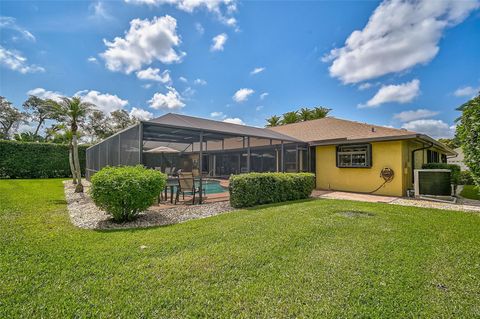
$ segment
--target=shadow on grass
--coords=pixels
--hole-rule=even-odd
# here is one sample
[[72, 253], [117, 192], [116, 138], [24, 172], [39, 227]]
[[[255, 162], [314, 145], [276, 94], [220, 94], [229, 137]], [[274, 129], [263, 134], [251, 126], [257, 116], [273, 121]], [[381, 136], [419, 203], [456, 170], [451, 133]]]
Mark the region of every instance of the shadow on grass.
[[[123, 232], [134, 233], [141, 231], [150, 230], [161, 228], [166, 228], [174, 226], [180, 224], [184, 224], [193, 221], [203, 220], [221, 216], [222, 214], [203, 218], [193, 219], [175, 223], [160, 225], [156, 225], [140, 227], [125, 228], [125, 229], [120, 228], [110, 229], [92, 229], [92, 231], [103, 233]], [[280, 207], [293, 204], [297, 204], [310, 202], [315, 201], [320, 199], [316, 198], [308, 198], [304, 199], [291, 201], [280, 202], [276, 203], [264, 204], [256, 206], [241, 208], [237, 208], [227, 213], [226, 214], [244, 211], [258, 211], [262, 210], [276, 207]], [[107, 222], [110, 223], [111, 219]]]
[[310, 202], [318, 200], [318, 198], [314, 198], [310, 197], [311, 198], [297, 200], [280, 202], [274, 203], [264, 204], [250, 207], [240, 208], [235, 209], [238, 210], [250, 210], [248, 211], [255, 210], [262, 210], [275, 207], [279, 207], [294, 204]]
[[49, 203], [56, 205], [63, 205], [63, 206], [67, 205], [67, 201], [63, 199], [64, 200], [53, 199], [55, 200], [48, 200]]

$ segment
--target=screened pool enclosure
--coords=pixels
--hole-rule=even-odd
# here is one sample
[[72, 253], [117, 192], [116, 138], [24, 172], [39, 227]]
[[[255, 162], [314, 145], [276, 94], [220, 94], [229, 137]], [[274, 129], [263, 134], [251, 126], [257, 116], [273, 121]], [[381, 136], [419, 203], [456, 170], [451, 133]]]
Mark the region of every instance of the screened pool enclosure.
[[141, 164], [146, 167], [159, 170], [168, 174], [174, 174], [180, 170], [184, 172], [196, 172], [201, 186], [202, 178], [227, 178], [232, 174], [238, 174], [252, 172], [292, 172], [311, 171], [311, 165], [313, 157], [307, 144], [286, 135], [266, 129], [222, 122], [170, 113], [149, 121], [143, 121], [118, 133], [87, 149], [86, 173], [87, 180], [104, 166], [133, 165]]

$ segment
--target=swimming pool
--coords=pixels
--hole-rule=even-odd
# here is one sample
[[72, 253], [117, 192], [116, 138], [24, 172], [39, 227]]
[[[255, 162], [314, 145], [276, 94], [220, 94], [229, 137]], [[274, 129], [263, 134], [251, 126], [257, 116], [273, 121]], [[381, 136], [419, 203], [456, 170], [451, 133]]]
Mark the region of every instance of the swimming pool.
[[[221, 193], [228, 192], [228, 188], [224, 187], [221, 185], [219, 180], [211, 179], [205, 179], [207, 180], [203, 180], [203, 188], [205, 189], [205, 193], [208, 194], [216, 194]], [[198, 188], [199, 183], [198, 178], [195, 182], [195, 184]], [[175, 193], [177, 191], [177, 187], [175, 185], [174, 190]]]
[[220, 181], [216, 180], [206, 180], [204, 181], [203, 181], [206, 193], [207, 194], [213, 194], [227, 192], [228, 190], [229, 189], [220, 185]]

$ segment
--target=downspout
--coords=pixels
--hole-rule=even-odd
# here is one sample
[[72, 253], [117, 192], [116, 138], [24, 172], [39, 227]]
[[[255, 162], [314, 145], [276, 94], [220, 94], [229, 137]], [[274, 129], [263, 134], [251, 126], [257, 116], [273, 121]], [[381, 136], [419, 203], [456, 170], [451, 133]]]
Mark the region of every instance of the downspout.
[[429, 142], [430, 144], [429, 146], [425, 146], [417, 149], [412, 150], [411, 154], [412, 156], [412, 166], [411, 170], [412, 178], [412, 183], [414, 182], [414, 178], [415, 162], [415, 152], [431, 148], [434, 144], [433, 142]]

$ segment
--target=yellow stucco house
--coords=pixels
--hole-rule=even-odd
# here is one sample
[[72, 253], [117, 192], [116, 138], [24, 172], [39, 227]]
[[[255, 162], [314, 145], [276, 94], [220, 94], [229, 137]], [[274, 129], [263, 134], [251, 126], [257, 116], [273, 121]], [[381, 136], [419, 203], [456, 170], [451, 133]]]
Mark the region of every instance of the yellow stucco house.
[[[421, 168], [424, 163], [434, 163], [447, 162], [447, 157], [457, 154], [445, 145], [426, 135], [402, 129], [390, 128], [329, 117], [325, 118], [270, 128], [270, 129], [306, 142], [313, 148], [312, 152], [317, 189], [370, 193], [394, 196], [405, 196], [408, 189], [413, 189], [413, 169]], [[385, 182], [386, 173], [389, 181]]]

